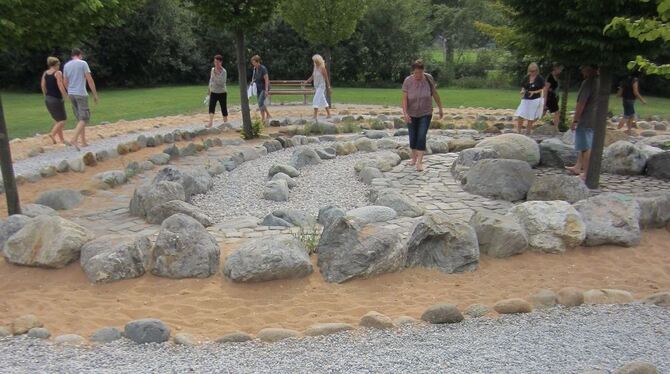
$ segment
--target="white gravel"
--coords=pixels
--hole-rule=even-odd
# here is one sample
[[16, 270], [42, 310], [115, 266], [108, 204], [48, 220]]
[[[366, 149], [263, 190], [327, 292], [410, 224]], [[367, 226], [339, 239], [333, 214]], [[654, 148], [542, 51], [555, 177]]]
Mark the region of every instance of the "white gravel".
[[[244, 216], [253, 216], [261, 218], [277, 209], [296, 209], [307, 213], [315, 217], [321, 207], [329, 205], [339, 206], [345, 210], [369, 204], [367, 196], [370, 187], [357, 180], [354, 165], [360, 159], [371, 157], [374, 153], [357, 153], [345, 156], [339, 156], [331, 160], [322, 160], [321, 164], [302, 167], [300, 176], [294, 178], [298, 185], [290, 190], [289, 202], [276, 202], [263, 199], [262, 195], [270, 167], [275, 164], [289, 164], [294, 148], [284, 150], [271, 153], [258, 159], [245, 162], [231, 172], [222, 174], [216, 177], [213, 189], [206, 194], [193, 196], [193, 204], [205, 210], [217, 223], [229, 217]], [[322, 147], [328, 145], [323, 143], [315, 146]]]
[[613, 306], [585, 306], [568, 310], [556, 309], [524, 315], [505, 316], [499, 319], [471, 319], [459, 324], [409, 327], [391, 331], [370, 331], [338, 334], [324, 337], [289, 340], [270, 345], [253, 342], [227, 345], [207, 344], [196, 347], [175, 346], [171, 344], [139, 346], [124, 340], [109, 345], [90, 348], [59, 347], [36, 339], [24, 338], [8, 338], [0, 341], [0, 373], [7, 373], [215, 373], [458, 373], [576, 373], [596, 369], [610, 372], [628, 362], [642, 360], [656, 365], [660, 373], [670, 373], [670, 310], [640, 304]]

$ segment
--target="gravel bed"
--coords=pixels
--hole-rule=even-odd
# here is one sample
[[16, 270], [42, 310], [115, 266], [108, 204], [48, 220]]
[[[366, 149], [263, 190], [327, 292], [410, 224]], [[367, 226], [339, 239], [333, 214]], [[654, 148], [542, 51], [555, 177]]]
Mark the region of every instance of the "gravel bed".
[[506, 316], [499, 319], [471, 319], [456, 325], [425, 325], [389, 331], [367, 331], [296, 340], [292, 339], [270, 345], [254, 342], [224, 345], [210, 343], [195, 347], [164, 345], [136, 345], [127, 341], [118, 341], [109, 345], [90, 348], [57, 347], [42, 341], [23, 337], [0, 340], [0, 373], [17, 373], [73, 372], [80, 373], [180, 373], [185, 372], [208, 373], [396, 373], [404, 372], [421, 373], [576, 373], [596, 369], [610, 372], [628, 362], [641, 360], [655, 364], [661, 373], [670, 372], [670, 311], [659, 307], [638, 304], [608, 306], [584, 306], [567, 310], [558, 308], [530, 314]]
[[[329, 205], [339, 206], [345, 210], [369, 204], [367, 196], [370, 187], [358, 181], [354, 168], [357, 161], [374, 155], [374, 153], [358, 153], [337, 157], [331, 160], [324, 160], [318, 165], [312, 165], [302, 168], [300, 176], [295, 178], [298, 185], [290, 190], [289, 202], [275, 202], [261, 198], [268, 178], [268, 170], [275, 164], [288, 164], [295, 149], [285, 149], [242, 164], [231, 172], [222, 174], [214, 178], [214, 188], [206, 194], [193, 196], [193, 204], [204, 210], [217, 222], [236, 216], [253, 216], [261, 218], [275, 210], [282, 209], [297, 209], [316, 217], [320, 208]], [[329, 143], [321, 143], [320, 146], [327, 146]]]

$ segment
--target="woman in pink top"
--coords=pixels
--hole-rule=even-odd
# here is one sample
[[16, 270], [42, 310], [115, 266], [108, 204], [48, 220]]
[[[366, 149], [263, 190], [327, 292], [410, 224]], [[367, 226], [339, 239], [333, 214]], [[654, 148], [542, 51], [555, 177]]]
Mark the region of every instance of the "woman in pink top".
[[423, 157], [425, 153], [427, 133], [430, 126], [433, 111], [432, 104], [433, 98], [439, 109], [439, 118], [443, 119], [443, 110], [440, 97], [436, 89], [433, 77], [425, 72], [424, 64], [422, 60], [417, 60], [412, 65], [412, 74], [405, 79], [402, 89], [403, 93], [402, 104], [403, 112], [405, 121], [408, 125], [411, 156], [410, 165], [415, 165], [417, 171], [423, 171]]

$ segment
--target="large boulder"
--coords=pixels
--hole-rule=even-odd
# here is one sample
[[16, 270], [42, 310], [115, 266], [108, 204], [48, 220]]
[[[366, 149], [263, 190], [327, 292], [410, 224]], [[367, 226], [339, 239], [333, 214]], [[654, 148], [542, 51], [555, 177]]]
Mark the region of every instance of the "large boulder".
[[57, 210], [67, 210], [75, 208], [83, 202], [83, 195], [78, 191], [70, 189], [54, 189], [43, 192], [36, 200], [35, 203], [50, 207], [51, 208]]
[[33, 218], [38, 216], [45, 215], [53, 216], [58, 215], [57, 211], [50, 207], [44, 205], [38, 204], [22, 204], [21, 207], [21, 214], [28, 217]]
[[153, 266], [151, 272], [155, 275], [170, 278], [205, 278], [215, 274], [219, 266], [220, 250], [214, 237], [195, 219], [186, 215], [178, 213], [163, 221], [154, 246], [152, 255], [153, 259]]
[[642, 139], [640, 140], [638, 144], [643, 145], [647, 145], [659, 148], [665, 149], [669, 148], [667, 146], [670, 142], [670, 135], [666, 134], [667, 135], [659, 135]]
[[366, 166], [360, 172], [358, 176], [359, 181], [360, 181], [368, 185], [372, 184], [372, 180], [378, 178], [383, 178], [384, 176], [382, 172], [378, 169], [374, 167]]
[[282, 180], [286, 181], [288, 187], [291, 189], [298, 186], [298, 184], [295, 179], [294, 179], [286, 174], [279, 172], [281, 173], [274, 174], [271, 178], [270, 180]]
[[390, 151], [383, 151], [375, 154], [374, 157], [367, 158], [359, 161], [355, 164], [354, 168], [356, 172], [360, 172], [362, 170], [366, 167], [371, 167], [376, 168], [383, 172], [388, 172], [394, 167], [398, 165], [401, 161], [400, 157], [397, 153]]
[[480, 253], [499, 258], [507, 257], [522, 253], [528, 248], [528, 238], [526, 233], [519, 223], [514, 217], [498, 214], [484, 210], [479, 210], [471, 217], [470, 224], [474, 229], [477, 235]]
[[467, 191], [471, 193], [491, 198], [512, 201], [516, 201], [524, 199], [532, 184], [536, 176], [527, 162], [509, 159], [484, 159], [476, 163], [468, 172], [466, 178], [466, 182], [463, 188]]
[[559, 139], [555, 138], [543, 140], [539, 145], [540, 151], [540, 165], [542, 166], [562, 168], [566, 166], [571, 166], [575, 164], [578, 155], [573, 146], [566, 144]]
[[106, 171], [94, 175], [94, 179], [103, 183], [104, 183], [110, 187], [113, 187], [124, 184], [129, 180], [125, 172], [121, 170], [110, 170]]
[[590, 191], [579, 177], [564, 175], [545, 175], [536, 177], [527, 194], [527, 200], [531, 201], [535, 200], [548, 201], [562, 200], [571, 203], [586, 199], [590, 196]]
[[90, 281], [96, 283], [104, 283], [139, 277], [144, 274], [149, 265], [151, 246], [151, 242], [147, 236], [138, 236], [138, 237], [114, 235], [108, 235], [96, 239], [87, 243], [82, 247], [80, 261], [82, 268]]
[[270, 215], [266, 216], [266, 220], [270, 216], [280, 219], [286, 222], [291, 226], [306, 227], [310, 227], [315, 226], [316, 222], [313, 217], [303, 211], [295, 209], [281, 209], [273, 211]]
[[203, 194], [209, 191], [213, 186], [213, 180], [210, 174], [205, 168], [201, 167], [190, 168], [188, 171], [182, 171], [172, 166], [166, 166], [159, 171], [151, 184], [156, 184], [162, 181], [176, 182], [182, 185], [186, 197], [186, 201], [190, 200], [191, 196], [198, 194]]
[[644, 192], [633, 195], [633, 198], [636, 200], [640, 207], [640, 227], [644, 229], [649, 228], [664, 228], [670, 221], [670, 192], [662, 191], [654, 191], [652, 192]]
[[288, 175], [288, 176], [293, 178], [297, 177], [301, 174], [300, 173], [297, 169], [292, 166], [283, 164], [276, 164], [272, 165], [267, 175], [271, 178], [275, 175], [279, 173], [282, 173]]
[[324, 279], [328, 282], [340, 283], [357, 278], [365, 278], [379, 274], [397, 271], [403, 267], [406, 253], [406, 248], [403, 244], [397, 231], [384, 228], [375, 224], [363, 225], [359, 223], [353, 218], [339, 217], [324, 229], [317, 247], [318, 259], [317, 264]]
[[424, 209], [419, 206], [415, 200], [395, 189], [382, 189], [371, 194], [371, 201], [376, 205], [389, 207], [396, 211], [400, 216], [411, 217], [417, 217], [424, 214]]
[[452, 152], [460, 152], [464, 150], [473, 148], [477, 146], [477, 141], [472, 138], [457, 138], [455, 139], [450, 139], [448, 142], [449, 150]]
[[263, 198], [267, 200], [275, 201], [277, 202], [288, 201], [289, 197], [289, 189], [288, 184], [286, 180], [278, 179], [280, 180], [272, 180], [267, 182], [263, 192]]
[[335, 145], [336, 155], [348, 155], [357, 152], [357, 148], [353, 142], [336, 142]]
[[298, 240], [292, 237], [268, 237], [248, 241], [233, 252], [226, 258], [223, 268], [223, 275], [236, 282], [259, 282], [280, 279], [289, 279], [305, 277], [312, 273], [312, 265], [305, 246]]
[[343, 209], [330, 205], [332, 206], [327, 206], [320, 208], [317, 219], [318, 223], [325, 227], [327, 226], [337, 218], [341, 217], [346, 215], [346, 213]]
[[177, 213], [181, 213], [196, 219], [201, 224], [206, 227], [212, 226], [213, 223], [211, 218], [200, 209], [184, 201], [178, 200], [172, 200], [153, 207], [147, 212], [147, 222], [154, 224], [161, 224], [164, 220]]
[[584, 244], [588, 246], [596, 246], [606, 244], [614, 244], [629, 247], [638, 245], [641, 237], [639, 222], [640, 218], [640, 207], [637, 201], [633, 197], [616, 193], [605, 193], [579, 202], [574, 205], [575, 209], [579, 212], [586, 225], [586, 238]]
[[457, 180], [461, 180], [465, 178], [471, 167], [481, 160], [486, 159], [496, 159], [500, 157], [497, 151], [491, 148], [469, 148], [471, 149], [466, 149], [460, 152], [457, 159], [451, 164], [451, 175]]
[[536, 251], [548, 253], [563, 253], [566, 249], [578, 246], [583, 242], [586, 236], [586, 227], [579, 213], [569, 203], [562, 201], [530, 201], [518, 205], [510, 209], [508, 214], [516, 218], [524, 229], [528, 236], [530, 248]]
[[446, 273], [452, 273], [476, 270], [479, 260], [479, 247], [475, 230], [469, 224], [451, 219], [446, 215], [439, 213], [425, 215], [422, 220], [416, 223], [412, 230], [409, 238], [406, 263], [406, 267], [424, 267], [435, 268]]
[[17, 232], [6, 241], [3, 254], [9, 262], [20, 265], [50, 268], [62, 268], [78, 259], [83, 245], [94, 238], [94, 234], [83, 227], [75, 223], [58, 216], [39, 216], [29, 221]]
[[485, 139], [477, 144], [477, 148], [491, 148], [496, 150], [499, 154], [500, 158], [507, 159], [519, 160], [527, 162], [531, 166], [535, 166], [539, 164], [541, 158], [540, 155], [540, 149], [537, 143], [532, 139], [526, 136], [518, 134], [505, 134]]
[[366, 152], [374, 152], [378, 150], [377, 144], [370, 139], [368, 138], [359, 138], [354, 141], [354, 143], [356, 147], [359, 151]]
[[306, 166], [312, 165], [316, 165], [321, 163], [321, 159], [315, 150], [309, 147], [299, 147], [295, 149], [291, 158], [290, 164], [297, 169], [300, 169]]
[[647, 160], [646, 169], [645, 173], [649, 176], [659, 179], [670, 180], [670, 151], [665, 151], [667, 152], [658, 153], [652, 156]]
[[162, 181], [157, 183], [147, 183], [135, 189], [134, 194], [129, 205], [129, 210], [131, 215], [142, 217], [146, 217], [149, 211], [153, 208], [164, 203], [175, 200], [184, 201], [186, 198], [183, 186], [178, 182]]
[[21, 230], [29, 221], [30, 223], [31, 218], [25, 215], [17, 214], [8, 217], [6, 221], [0, 219], [0, 251], [1, 253], [5, 242], [13, 235], [17, 232]]
[[350, 210], [346, 212], [346, 216], [354, 218], [360, 223], [364, 224], [380, 222], [386, 222], [391, 220], [397, 217], [396, 211], [391, 208], [384, 206], [365, 206], [363, 207], [357, 208]]
[[123, 336], [138, 344], [153, 343], [162, 343], [168, 341], [171, 333], [171, 329], [161, 321], [156, 319], [141, 319], [128, 322], [125, 326]]
[[645, 153], [638, 147], [634, 144], [627, 141], [618, 141], [605, 148], [603, 155], [603, 171], [611, 174], [630, 175], [641, 175], [645, 169], [647, 159]]

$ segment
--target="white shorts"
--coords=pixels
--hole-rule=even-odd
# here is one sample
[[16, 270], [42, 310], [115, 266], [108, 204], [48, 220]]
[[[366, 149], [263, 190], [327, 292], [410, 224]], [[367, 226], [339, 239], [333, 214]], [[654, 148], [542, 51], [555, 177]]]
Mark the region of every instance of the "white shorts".
[[313, 108], [317, 109], [330, 107], [326, 98], [326, 87], [322, 86], [320, 87], [316, 87], [315, 92], [313, 99]]
[[522, 99], [520, 104], [515, 114], [515, 116], [519, 117], [524, 119], [533, 121], [541, 118], [543, 110], [544, 102], [544, 98], [540, 98], [531, 100]]

